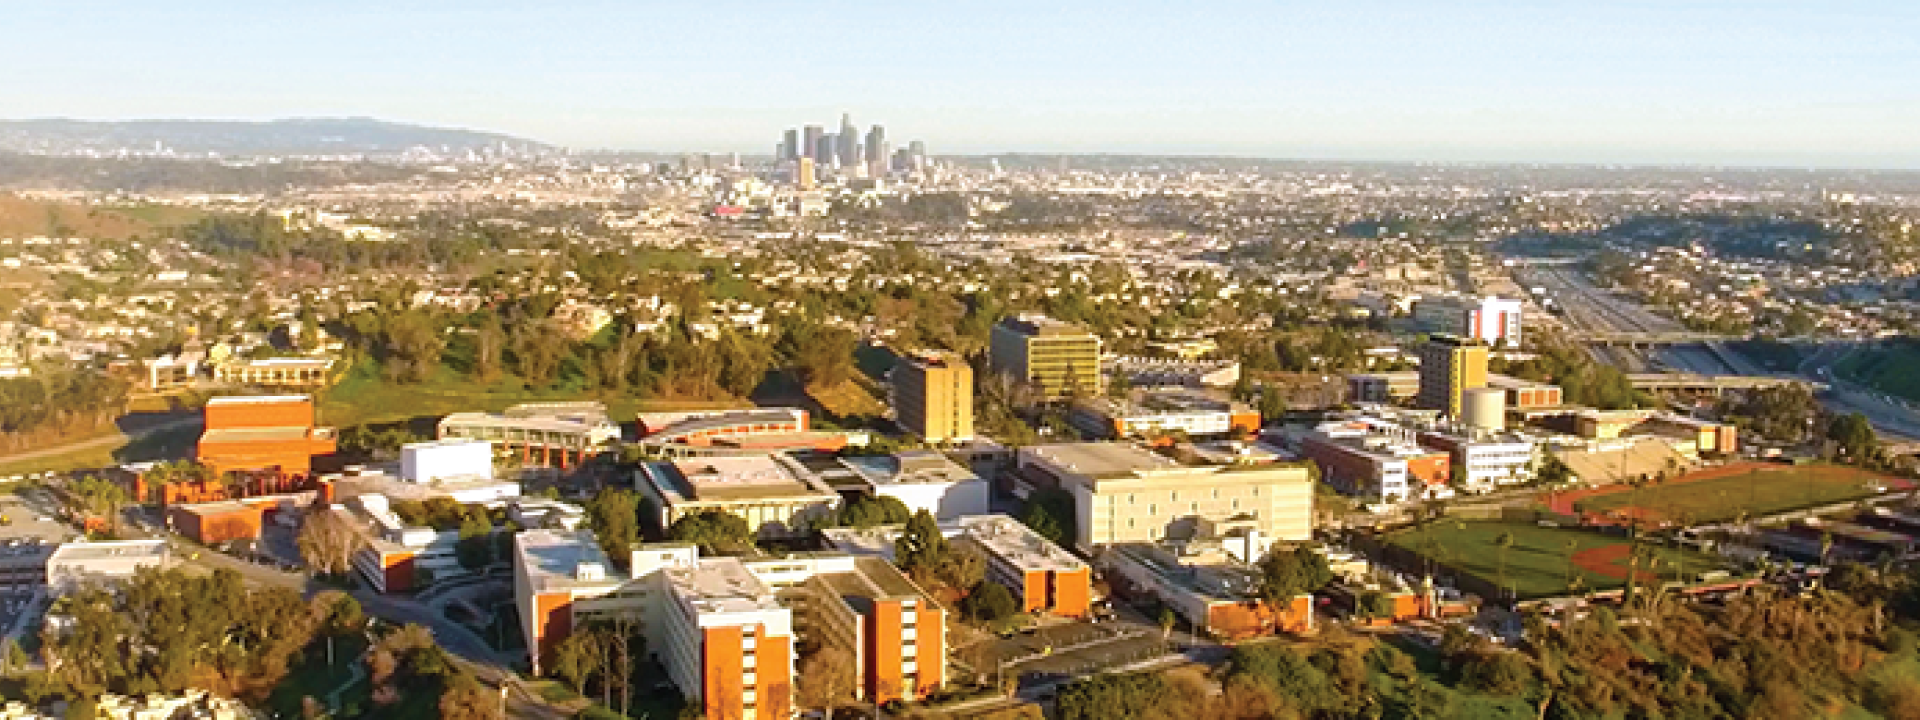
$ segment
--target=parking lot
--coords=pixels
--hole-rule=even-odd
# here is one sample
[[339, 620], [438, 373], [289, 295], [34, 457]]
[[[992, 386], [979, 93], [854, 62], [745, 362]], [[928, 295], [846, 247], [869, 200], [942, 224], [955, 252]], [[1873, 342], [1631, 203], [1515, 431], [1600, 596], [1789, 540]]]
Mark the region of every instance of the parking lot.
[[1097, 623], [1077, 621], [1046, 626], [1004, 637], [990, 637], [956, 650], [956, 656], [980, 677], [990, 682], [1003, 671], [1007, 677], [1019, 677], [1022, 685], [1043, 684], [1063, 677], [1129, 664], [1165, 654], [1167, 646], [1159, 629], [1119, 623]]

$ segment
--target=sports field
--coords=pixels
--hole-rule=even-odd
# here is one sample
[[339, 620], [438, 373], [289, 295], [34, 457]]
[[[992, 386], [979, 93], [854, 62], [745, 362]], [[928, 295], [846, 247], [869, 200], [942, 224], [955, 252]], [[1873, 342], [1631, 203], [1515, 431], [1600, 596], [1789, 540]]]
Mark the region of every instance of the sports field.
[[[1429, 558], [1452, 571], [1477, 578], [1494, 587], [1509, 587], [1518, 599], [1565, 595], [1572, 589], [1582, 592], [1622, 587], [1630, 569], [1631, 540], [1623, 537], [1582, 530], [1548, 527], [1522, 523], [1442, 519], [1422, 527], [1401, 531], [1387, 538], [1390, 544]], [[1641, 564], [1638, 577], [1644, 581], [1688, 579], [1719, 566], [1711, 556], [1676, 548], [1658, 547], [1655, 553], [1658, 565]], [[1503, 551], [1498, 539], [1504, 534], [1512, 535], [1512, 545]]]
[[1756, 517], [1832, 503], [1845, 502], [1912, 487], [1911, 481], [1883, 476], [1855, 468], [1835, 465], [1796, 466], [1761, 463], [1751, 463], [1706, 469], [1661, 483], [1647, 484], [1637, 490], [1622, 484], [1562, 495], [1554, 501], [1556, 511], [1619, 521], [1637, 518], [1660, 524], [1692, 524], [1733, 520], [1741, 516]]

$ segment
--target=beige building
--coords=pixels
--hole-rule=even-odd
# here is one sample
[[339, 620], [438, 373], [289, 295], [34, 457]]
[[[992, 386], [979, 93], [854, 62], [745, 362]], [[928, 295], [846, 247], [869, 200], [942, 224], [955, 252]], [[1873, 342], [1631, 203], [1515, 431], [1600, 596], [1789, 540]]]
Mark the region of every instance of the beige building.
[[924, 351], [903, 356], [893, 369], [890, 377], [897, 422], [905, 429], [929, 442], [964, 442], [972, 439], [974, 421], [972, 368], [960, 355], [948, 352]]
[[1457, 418], [1461, 415], [1466, 390], [1487, 386], [1488, 380], [1489, 347], [1480, 341], [1449, 335], [1435, 335], [1417, 351], [1420, 361], [1418, 399], [1419, 406], [1440, 411], [1447, 416]]
[[1083, 549], [1120, 543], [1151, 543], [1170, 537], [1192, 537], [1211, 523], [1252, 520], [1256, 529], [1273, 540], [1304, 541], [1311, 537], [1313, 482], [1305, 465], [1268, 463], [1185, 464], [1137, 446], [1119, 443], [1071, 443], [1021, 448], [1017, 459], [1020, 481], [1036, 487], [1058, 487], [1074, 495], [1076, 510], [1076, 545]]
[[815, 522], [840, 505], [840, 496], [804, 465], [782, 452], [751, 456], [705, 457], [642, 464], [636, 474], [636, 488], [651, 501], [657, 516], [645, 519], [663, 529], [687, 514], [708, 511], [725, 511], [741, 517], [761, 536], [785, 536], [807, 534]]
[[1022, 315], [1004, 319], [992, 329], [990, 343], [990, 364], [992, 372], [1035, 384], [1045, 398], [1051, 399], [1063, 397], [1076, 389], [1087, 394], [1096, 394], [1100, 386], [1100, 339], [1078, 326], [1041, 315]]

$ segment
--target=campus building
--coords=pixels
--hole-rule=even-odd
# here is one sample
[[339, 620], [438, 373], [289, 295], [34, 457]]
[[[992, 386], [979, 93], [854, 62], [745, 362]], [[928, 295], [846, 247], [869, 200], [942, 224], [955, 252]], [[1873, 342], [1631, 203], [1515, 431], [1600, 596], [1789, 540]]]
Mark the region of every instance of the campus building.
[[1487, 386], [1489, 348], [1478, 340], [1451, 335], [1435, 335], [1417, 349], [1420, 362], [1417, 402], [1420, 407], [1438, 410], [1448, 417], [1459, 417], [1462, 413], [1464, 397], [1467, 390]]
[[1201, 521], [1253, 520], [1265, 535], [1282, 540], [1306, 540], [1311, 533], [1313, 482], [1305, 465], [1233, 461], [1229, 463], [1181, 462], [1133, 445], [1117, 443], [1067, 443], [1020, 448], [1016, 456], [1016, 495], [1040, 488], [1059, 488], [1075, 498], [1077, 535], [1075, 542], [1080, 549], [1125, 542], [1154, 542], [1163, 538], [1190, 535]]
[[897, 423], [905, 430], [931, 443], [964, 442], [974, 437], [973, 369], [964, 358], [954, 352], [920, 351], [903, 355], [891, 371], [889, 377]]
[[233, 359], [217, 364], [214, 369], [214, 378], [221, 383], [279, 388], [318, 388], [326, 385], [333, 362], [331, 358], [282, 357], [254, 359]]
[[518, 457], [523, 464], [537, 464], [567, 468], [582, 462], [587, 456], [613, 449], [621, 438], [619, 426], [609, 419], [605, 406], [597, 402], [558, 402], [554, 403], [530, 403], [512, 406], [502, 413], [454, 413], [443, 418], [438, 425], [437, 434], [439, 439], [466, 439], [489, 441], [498, 450]]
[[217, 476], [236, 471], [257, 471], [288, 475], [306, 476], [311, 474], [313, 457], [336, 452], [334, 429], [315, 427], [315, 412], [312, 398], [302, 395], [280, 396], [231, 396], [211, 398], [204, 408], [204, 429], [197, 444], [196, 459]]
[[911, 511], [925, 510], [938, 520], [989, 513], [990, 488], [987, 482], [968, 469], [939, 452], [928, 450], [914, 450], [881, 456], [859, 456], [839, 458], [839, 462], [859, 478], [867, 495], [874, 497], [890, 497], [898, 500]]
[[718, 510], [741, 516], [761, 536], [781, 536], [803, 534], [811, 528], [813, 522], [840, 505], [841, 497], [798, 461], [782, 452], [748, 456], [686, 458], [672, 461], [643, 463], [636, 472], [635, 483], [639, 493], [652, 501], [656, 517], [645, 519], [664, 529], [686, 514]]
[[[955, 518], [938, 523], [942, 535], [952, 543], [979, 552], [988, 565], [985, 578], [1007, 587], [1024, 611], [1079, 617], [1088, 614], [1092, 601], [1091, 576], [1088, 566], [1074, 555], [1036, 533], [1022, 523], [1002, 514], [983, 514]], [[904, 530], [899, 525], [868, 528], [831, 528], [821, 531], [827, 545], [841, 552], [895, 562], [895, 542]]]
[[1069, 422], [1086, 437], [1103, 439], [1146, 438], [1177, 433], [1192, 438], [1219, 438], [1234, 434], [1257, 433], [1261, 426], [1261, 418], [1258, 412], [1245, 404], [1193, 391], [1180, 390], [1168, 391], [1142, 390], [1127, 398], [1088, 398], [1074, 402], [1068, 416]]
[[1041, 315], [1028, 314], [1005, 318], [993, 327], [990, 338], [990, 368], [993, 374], [1007, 376], [1016, 381], [1032, 383], [1043, 398], [1058, 399], [1076, 391], [1088, 394], [1097, 393], [1100, 387], [1100, 339], [1078, 326]]
[[66, 595], [87, 583], [129, 580], [141, 569], [165, 568], [169, 558], [168, 542], [162, 539], [103, 542], [77, 542], [62, 544], [46, 558], [46, 584], [49, 594], [56, 596]]
[[568, 634], [597, 620], [631, 622], [647, 637], [647, 646], [685, 698], [711, 718], [786, 718], [792, 714], [796, 638], [805, 637], [815, 646], [843, 648], [856, 664], [856, 697], [869, 702], [924, 698], [946, 682], [946, 611], [891, 565], [877, 559], [841, 554], [805, 554], [747, 561], [737, 558], [700, 558], [692, 545], [647, 545], [634, 549], [626, 573], [612, 566], [591, 532], [528, 530], [515, 536], [515, 599], [536, 670]]
[[849, 445], [852, 435], [845, 432], [812, 431], [807, 411], [797, 408], [770, 407], [722, 411], [643, 414], [637, 418], [641, 444], [652, 456], [693, 457], [759, 455], [771, 452], [806, 451], [835, 452]]
[[1143, 543], [1121, 543], [1104, 548], [1097, 558], [1116, 593], [1129, 598], [1150, 598], [1169, 608], [1201, 633], [1232, 640], [1280, 632], [1303, 633], [1313, 629], [1313, 596], [1302, 594], [1279, 608], [1259, 597], [1260, 574], [1253, 565], [1227, 556], [1217, 548]]
[[1103, 373], [1113, 379], [1121, 379], [1135, 387], [1165, 387], [1228, 388], [1238, 383], [1243, 369], [1237, 360], [1209, 360], [1124, 356], [1112, 356], [1104, 359]]
[[1319, 466], [1324, 481], [1344, 494], [1360, 498], [1369, 503], [1392, 504], [1419, 499], [1451, 497], [1452, 457], [1448, 452], [1428, 449], [1419, 445], [1414, 431], [1384, 420], [1362, 417], [1323, 423], [1317, 426], [1300, 441], [1300, 452]]
[[1428, 331], [1455, 335], [1489, 344], [1503, 343], [1509, 348], [1518, 347], [1522, 341], [1523, 317], [1523, 303], [1516, 299], [1505, 299], [1494, 296], [1479, 298], [1442, 296], [1422, 299], [1414, 304], [1412, 313], [1415, 322]]

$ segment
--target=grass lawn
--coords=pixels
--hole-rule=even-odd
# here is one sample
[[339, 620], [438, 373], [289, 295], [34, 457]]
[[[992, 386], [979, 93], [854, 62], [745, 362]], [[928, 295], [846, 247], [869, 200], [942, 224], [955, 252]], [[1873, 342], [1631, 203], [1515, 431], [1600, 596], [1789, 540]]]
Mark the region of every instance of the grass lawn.
[[[1443, 519], [1422, 527], [1401, 531], [1388, 537], [1388, 543], [1427, 557], [1459, 573], [1471, 575], [1497, 587], [1501, 585], [1503, 551], [1496, 540], [1503, 533], [1511, 533], [1515, 542], [1504, 553], [1504, 574], [1516, 597], [1527, 598], [1560, 595], [1568, 591], [1570, 578], [1578, 578], [1584, 591], [1622, 587], [1628, 567], [1624, 558], [1631, 542], [1623, 537], [1582, 530], [1545, 527], [1530, 524]], [[1664, 563], [1678, 562], [1685, 578], [1719, 566], [1709, 555], [1662, 547], [1656, 554]], [[1614, 553], [1622, 557], [1614, 561], [1594, 560], [1583, 566], [1572, 558], [1588, 551], [1597, 558]], [[1673, 579], [1673, 569], [1663, 564], [1660, 575]], [[1595, 570], [1595, 564], [1607, 567], [1605, 572]]]
[[1888, 480], [1857, 469], [1839, 466], [1781, 466], [1748, 469], [1723, 477], [1646, 485], [1641, 488], [1581, 499], [1574, 506], [1582, 512], [1605, 513], [1629, 507], [1639, 507], [1681, 524], [1735, 520], [1744, 510], [1748, 518], [1867, 497], [1886, 491]]
[[606, 403], [614, 420], [630, 420], [638, 412], [686, 410], [746, 406], [744, 401], [729, 402], [644, 400], [627, 397], [601, 398], [573, 389], [535, 391], [526, 389], [520, 380], [506, 374], [491, 384], [480, 384], [467, 375], [443, 366], [422, 384], [399, 384], [386, 380], [372, 361], [361, 361], [321, 396], [319, 410], [321, 424], [342, 428], [360, 424], [398, 422], [421, 417], [438, 417], [457, 412], [502, 410], [522, 402], [600, 400]]
[[161, 460], [181, 459], [192, 455], [200, 432], [198, 426], [186, 426], [152, 433], [129, 443], [123, 435], [118, 441], [57, 454], [16, 461], [0, 460], [0, 477], [29, 473], [108, 468], [124, 463]]
[[274, 689], [268, 700], [269, 707], [287, 717], [300, 717], [302, 699], [310, 696], [324, 703], [332, 692], [350, 680], [357, 680], [355, 685], [339, 695], [343, 705], [364, 704], [370, 688], [364, 672], [356, 679], [352, 667], [361, 662], [360, 657], [367, 647], [365, 637], [353, 635], [339, 638], [334, 641], [334, 664], [328, 665], [325, 641], [321, 641], [304, 650], [302, 659]]

